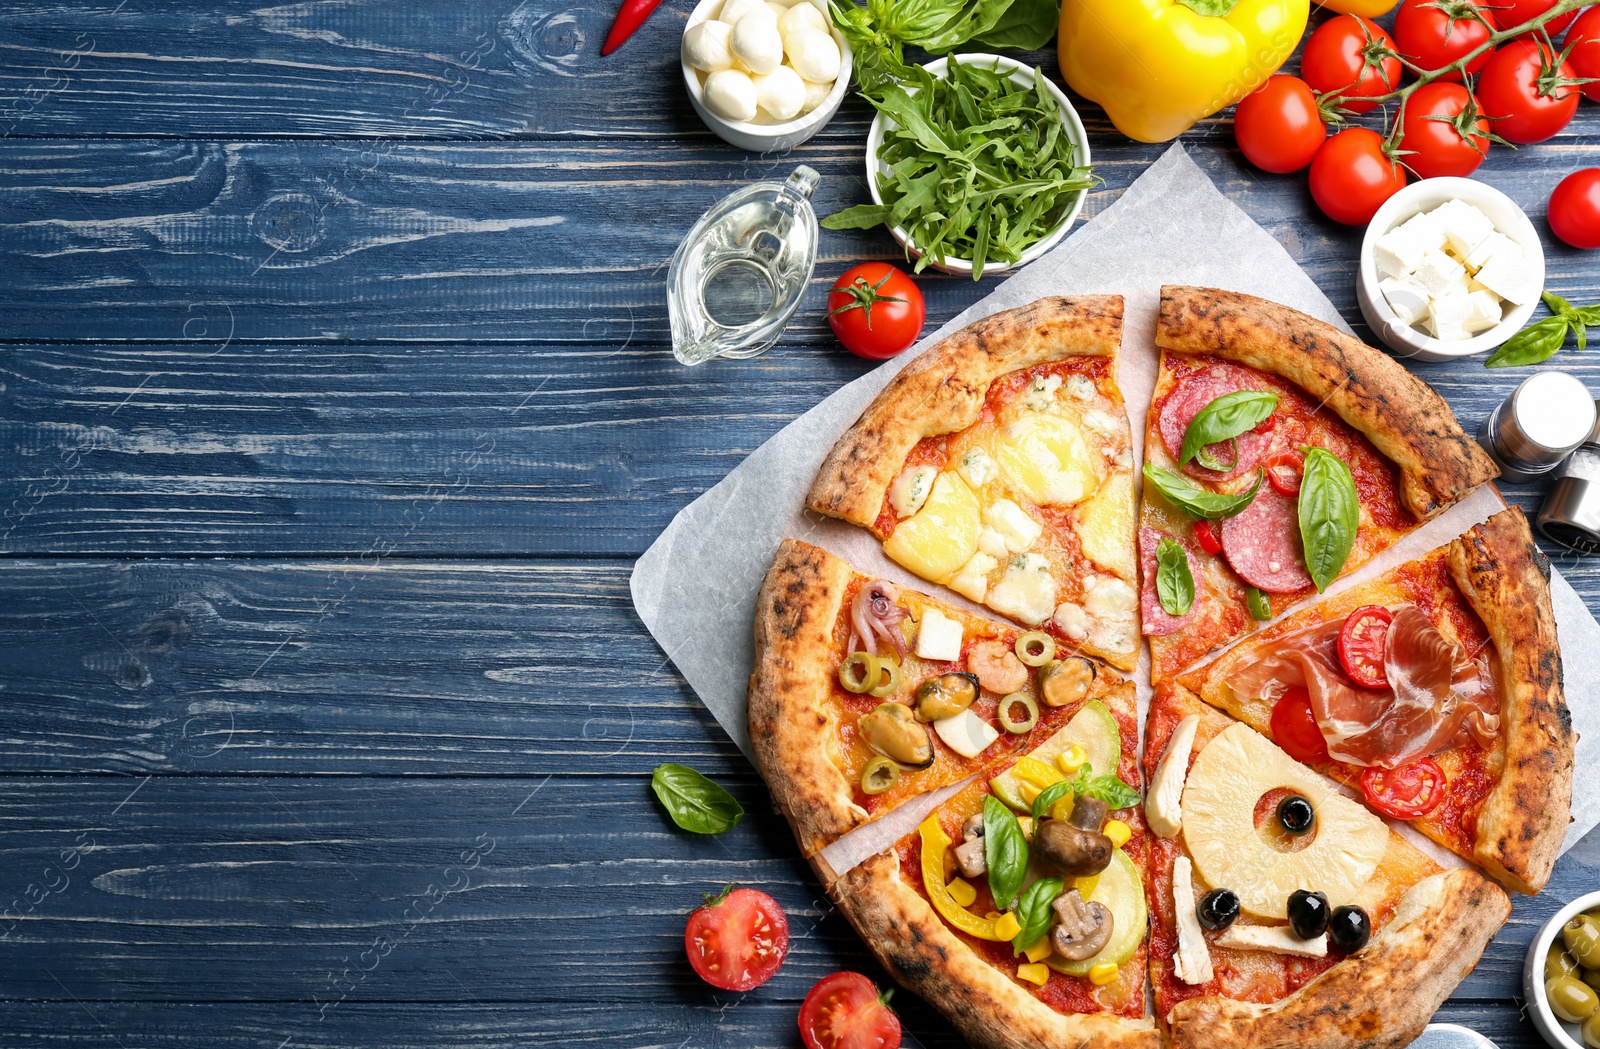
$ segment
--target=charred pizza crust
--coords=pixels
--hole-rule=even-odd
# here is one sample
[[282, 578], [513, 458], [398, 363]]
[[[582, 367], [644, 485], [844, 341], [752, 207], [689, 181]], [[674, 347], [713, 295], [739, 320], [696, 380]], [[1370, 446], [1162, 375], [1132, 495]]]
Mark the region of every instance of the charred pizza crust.
[[1436, 515], [1478, 486], [1498, 476], [1498, 468], [1463, 429], [1442, 397], [1393, 358], [1348, 334], [1286, 306], [1240, 293], [1207, 288], [1163, 286], [1155, 344], [1168, 352], [1214, 355], [1284, 377], [1326, 404], [1400, 468], [1402, 495], [1412, 513], [1424, 520]]
[[809, 509], [868, 528], [875, 522], [888, 489], [910, 453], [923, 438], [961, 431], [978, 421], [989, 386], [1000, 376], [1028, 367], [1073, 356], [1115, 357], [1120, 345], [1123, 317], [1122, 296], [1046, 297], [1023, 307], [990, 315], [948, 337], [916, 358], [885, 387], [853, 426], [833, 446], [806, 500]]

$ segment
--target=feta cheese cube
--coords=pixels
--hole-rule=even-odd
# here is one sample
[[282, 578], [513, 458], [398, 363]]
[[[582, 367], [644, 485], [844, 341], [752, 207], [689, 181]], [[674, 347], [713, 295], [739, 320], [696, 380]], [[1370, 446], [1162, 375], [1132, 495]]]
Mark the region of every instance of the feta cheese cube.
[[1495, 231], [1492, 221], [1477, 207], [1459, 200], [1450, 200], [1435, 211], [1442, 214], [1442, 224], [1446, 245], [1452, 249], [1458, 258], [1465, 260]]
[[1415, 272], [1414, 279], [1432, 298], [1442, 297], [1457, 289], [1464, 291], [1465, 269], [1461, 264], [1441, 250], [1430, 249], [1424, 256], [1422, 263]]
[[945, 615], [936, 608], [929, 607], [925, 610], [919, 626], [914, 652], [919, 658], [947, 662], [959, 660], [961, 652], [964, 631], [961, 623]]
[[1404, 323], [1413, 326], [1426, 318], [1429, 298], [1425, 290], [1411, 280], [1405, 279], [1388, 278], [1380, 282], [1380, 290], [1391, 307]]
[[1468, 295], [1470, 310], [1462, 326], [1469, 332], [1474, 334], [1491, 328], [1499, 324], [1503, 318], [1503, 311], [1499, 297], [1492, 292], [1484, 291], [1475, 291]]
[[1430, 216], [1420, 214], [1390, 230], [1380, 238], [1375, 247], [1375, 260], [1380, 273], [1385, 276], [1398, 277], [1408, 276], [1421, 266], [1426, 251], [1443, 248], [1444, 242], [1442, 231]]
[[1490, 291], [1518, 306], [1529, 304], [1537, 299], [1541, 289], [1535, 286], [1530, 267], [1520, 253], [1516, 258], [1493, 256], [1475, 276], [1477, 281]]
[[1471, 295], [1459, 292], [1433, 299], [1429, 305], [1429, 325], [1435, 337], [1447, 341], [1456, 341], [1468, 339], [1471, 335], [1465, 325], [1472, 312]]
[[1505, 255], [1514, 260], [1520, 260], [1522, 253], [1520, 246], [1503, 234], [1497, 231], [1490, 234], [1471, 252], [1462, 259], [1473, 272], [1481, 269], [1491, 258]]

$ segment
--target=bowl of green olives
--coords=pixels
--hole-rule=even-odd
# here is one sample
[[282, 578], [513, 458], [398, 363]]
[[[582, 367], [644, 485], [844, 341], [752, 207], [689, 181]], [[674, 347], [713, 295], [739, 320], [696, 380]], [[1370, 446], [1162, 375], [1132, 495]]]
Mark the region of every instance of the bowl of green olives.
[[1545, 1041], [1558, 1049], [1600, 1049], [1600, 892], [1585, 895], [1564, 906], [1540, 930], [1529, 949], [1524, 968], [1524, 989], [1530, 1017]]

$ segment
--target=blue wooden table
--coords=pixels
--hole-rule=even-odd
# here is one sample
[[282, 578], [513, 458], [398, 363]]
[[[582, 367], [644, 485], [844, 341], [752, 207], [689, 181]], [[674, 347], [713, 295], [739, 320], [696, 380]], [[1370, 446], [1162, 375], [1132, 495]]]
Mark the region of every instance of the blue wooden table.
[[[544, 0], [324, 0], [269, 6], [129, 0], [60, 5], [0, 4], [0, 921], [0, 1046], [235, 1047], [793, 1047], [796, 1006], [815, 979], [842, 966], [882, 975], [812, 880], [762, 784], [642, 629], [627, 598], [630, 565], [676, 512], [788, 421], [865, 369], [833, 344], [822, 318], [823, 289], [851, 262], [896, 254], [885, 232], [827, 234], [808, 300], [780, 348], [755, 361], [681, 369], [666, 349], [665, 262], [702, 209], [737, 185], [808, 163], [821, 172], [820, 213], [866, 199], [860, 163], [869, 112], [852, 101], [820, 136], [788, 156], [754, 156], [720, 144], [693, 117], [676, 71], [686, 3], [668, 3], [617, 56], [597, 58], [614, 0], [563, 8]], [[1352, 322], [1355, 233], [1317, 217], [1300, 178], [1265, 177], [1242, 164], [1222, 117], [1185, 136], [1199, 163], [1310, 271]], [[712, 992], [683, 962], [682, 919], [703, 894], [732, 881], [763, 887], [788, 907], [795, 945], [779, 977], [747, 996]], [[1564, 857], [1545, 896], [1518, 902], [1512, 921], [1442, 1014], [1517, 1047], [1537, 1041], [1519, 1012], [1519, 965], [1536, 923], [1600, 880], [1599, 835]], [[1600, 158], [1600, 110], [1587, 105], [1568, 134], [1516, 154], [1498, 148], [1481, 174], [1539, 217], [1559, 175]], [[649, 799], [648, 772], [663, 760], [690, 763], [728, 785], [751, 814], [735, 831], [708, 840], [676, 831]], [[1085, 104], [1100, 177], [1086, 216], [1104, 210], [1162, 149], [1126, 141]], [[1477, 363], [1418, 367], [1472, 427], [1527, 371], [1487, 372]], [[1577, 302], [1600, 301], [1600, 259], [1551, 245], [1549, 285]], [[984, 295], [993, 282], [926, 279], [932, 326]], [[895, 1003], [926, 1046], [958, 1044], [933, 1010], [905, 994]], [[1551, 551], [1580, 591], [1600, 609], [1600, 569]], [[1592, 360], [1569, 351], [1561, 361], [1600, 390]], [[1591, 703], [1591, 682], [1571, 681], [1570, 700]], [[1538, 489], [1506, 491], [1531, 507]]]

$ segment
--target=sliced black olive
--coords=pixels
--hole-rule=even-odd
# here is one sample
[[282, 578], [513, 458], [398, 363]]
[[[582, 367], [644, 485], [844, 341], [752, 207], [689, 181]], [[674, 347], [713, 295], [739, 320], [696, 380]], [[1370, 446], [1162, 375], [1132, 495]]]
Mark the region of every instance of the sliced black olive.
[[1203, 895], [1197, 907], [1196, 915], [1201, 925], [1206, 929], [1212, 931], [1220, 931], [1229, 927], [1237, 920], [1240, 912], [1240, 902], [1238, 897], [1233, 891], [1226, 889], [1215, 889]]
[[1333, 911], [1328, 924], [1328, 934], [1334, 945], [1345, 953], [1353, 953], [1362, 949], [1369, 942], [1371, 934], [1371, 921], [1366, 911], [1358, 906], [1341, 906]]
[[1287, 914], [1291, 929], [1297, 938], [1309, 939], [1323, 934], [1328, 929], [1330, 908], [1326, 894], [1304, 890], [1296, 890], [1288, 897]]
[[1276, 811], [1277, 819], [1284, 830], [1289, 834], [1298, 836], [1311, 830], [1315, 821], [1315, 812], [1309, 800], [1299, 794], [1291, 794], [1281, 800]]

